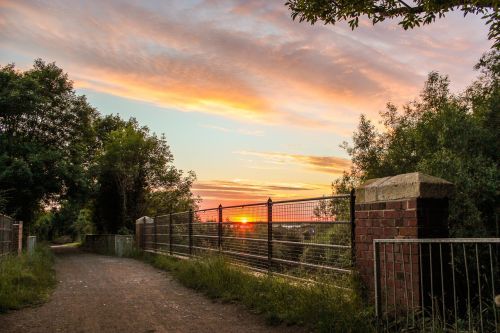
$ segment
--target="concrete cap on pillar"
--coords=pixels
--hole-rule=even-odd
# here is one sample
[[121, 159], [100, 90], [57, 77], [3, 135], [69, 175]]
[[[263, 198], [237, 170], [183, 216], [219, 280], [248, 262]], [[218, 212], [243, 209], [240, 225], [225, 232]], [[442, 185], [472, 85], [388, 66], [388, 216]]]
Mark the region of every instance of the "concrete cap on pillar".
[[144, 217], [139, 218], [136, 220], [136, 224], [151, 223], [155, 222], [154, 221], [154, 219], [150, 217], [146, 216], [142, 216]]
[[414, 198], [436, 198], [436, 199], [449, 197], [453, 192], [454, 186], [452, 183], [440, 178], [427, 175], [420, 172], [415, 172], [388, 177], [372, 179], [368, 180], [362, 185], [356, 189], [356, 203], [364, 203], [396, 200]]

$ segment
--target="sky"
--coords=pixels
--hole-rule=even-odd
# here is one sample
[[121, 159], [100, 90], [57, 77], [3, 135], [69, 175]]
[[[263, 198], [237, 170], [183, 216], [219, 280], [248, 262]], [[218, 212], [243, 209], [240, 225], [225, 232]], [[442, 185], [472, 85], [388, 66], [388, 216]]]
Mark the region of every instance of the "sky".
[[487, 39], [487, 28], [480, 17], [452, 13], [433, 24], [422, 28], [406, 31], [390, 20], [374, 26], [362, 19], [359, 28], [353, 31], [344, 23], [331, 26], [294, 22], [283, 1], [256, 0], [112, 1], [20, 1], [0, 0], [0, 65], [14, 63], [21, 70], [30, 68], [35, 58], [55, 63], [69, 73], [78, 94], [85, 94], [89, 102], [103, 114], [119, 114], [125, 118], [133, 117], [156, 133], [164, 133], [174, 155], [176, 168], [195, 171], [198, 177], [192, 191], [202, 199], [202, 208], [250, 202], [329, 195], [331, 182], [350, 166], [349, 157], [339, 144], [350, 139], [362, 113], [376, 122], [388, 101], [401, 105], [417, 97], [429, 72], [434, 71], [449, 75], [454, 92], [462, 90], [478, 75], [472, 67], [492, 45]]

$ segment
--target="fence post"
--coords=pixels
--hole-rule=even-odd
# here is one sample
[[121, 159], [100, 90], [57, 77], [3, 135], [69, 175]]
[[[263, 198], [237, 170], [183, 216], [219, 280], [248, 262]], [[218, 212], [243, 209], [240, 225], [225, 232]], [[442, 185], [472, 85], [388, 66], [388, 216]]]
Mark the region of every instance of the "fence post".
[[380, 279], [380, 243], [374, 242], [374, 277], [375, 281], [374, 288], [375, 308], [375, 312], [377, 319], [380, 319], [381, 296], [380, 293], [381, 284]]
[[193, 213], [192, 209], [189, 210], [188, 225], [189, 243], [189, 255], [192, 256], [193, 248], [193, 230], [192, 226], [193, 220]]
[[142, 232], [142, 249], [145, 250], [146, 250], [146, 217], [143, 217]]
[[272, 214], [273, 216], [272, 207], [273, 203], [271, 198], [269, 198], [267, 202], [267, 208], [268, 236], [268, 272], [271, 273], [272, 269], [272, 254], [273, 250], [272, 241]]
[[223, 208], [221, 204], [220, 204], [218, 208], [218, 247], [220, 253], [222, 250], [222, 230]]
[[173, 255], [173, 247], [172, 243], [173, 239], [173, 234], [172, 217], [172, 213], [170, 213], [169, 216], [169, 249], [170, 255]]
[[351, 236], [351, 264], [353, 268], [355, 266], [356, 258], [356, 251], [355, 230], [356, 226], [355, 221], [355, 189], [353, 188], [350, 193], [350, 214]]
[[153, 248], [156, 253], [157, 247], [157, 218], [155, 215], [153, 222]]

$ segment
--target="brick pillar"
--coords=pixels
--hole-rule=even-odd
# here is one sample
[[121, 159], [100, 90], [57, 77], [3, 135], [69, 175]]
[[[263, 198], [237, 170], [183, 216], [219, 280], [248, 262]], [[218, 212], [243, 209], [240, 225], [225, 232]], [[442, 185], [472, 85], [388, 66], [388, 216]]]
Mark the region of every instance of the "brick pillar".
[[[389, 239], [408, 238], [412, 239], [433, 238], [444, 238], [448, 236], [447, 220], [448, 216], [448, 199], [453, 190], [453, 184], [442, 179], [416, 172], [389, 177], [369, 180], [356, 189], [355, 222], [356, 226], [355, 231], [356, 253], [355, 264], [362, 280], [367, 288], [369, 296], [373, 299], [375, 286], [374, 267], [374, 239]], [[418, 254], [418, 245], [396, 245], [383, 245], [379, 252], [382, 257], [386, 270], [383, 277], [388, 286], [385, 292], [394, 293], [389, 295], [389, 301], [398, 306], [405, 303], [404, 294], [405, 290], [404, 281], [413, 281], [413, 286], [406, 286], [407, 290], [412, 288], [415, 304], [419, 304], [420, 286], [420, 276], [426, 277], [427, 272], [420, 272], [420, 258]]]

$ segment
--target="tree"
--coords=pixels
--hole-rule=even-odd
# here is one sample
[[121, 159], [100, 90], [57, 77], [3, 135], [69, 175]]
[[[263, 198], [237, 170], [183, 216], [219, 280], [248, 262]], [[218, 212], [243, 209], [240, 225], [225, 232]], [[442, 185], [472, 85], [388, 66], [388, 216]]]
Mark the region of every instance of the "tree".
[[166, 209], [190, 209], [196, 202], [189, 190], [196, 176], [191, 172], [186, 176], [172, 165], [173, 158], [164, 136], [152, 135], [147, 127], [141, 127], [135, 119], [124, 120], [117, 115], [101, 116], [86, 100], [85, 96], [77, 96], [67, 74], [55, 64], [36, 59], [31, 70], [18, 71], [13, 64], [0, 67], [0, 207], [2, 211], [24, 222], [28, 229], [35, 220], [35, 230], [43, 239], [64, 236], [78, 237], [94, 230], [93, 220], [100, 231], [115, 232], [124, 228], [132, 229], [134, 220], [148, 211], [160, 212]]
[[24, 221], [28, 228], [36, 213], [42, 205], [50, 205], [66, 199], [85, 201], [89, 194], [89, 183], [86, 173], [93, 154], [93, 142], [92, 123], [98, 113], [87, 102], [84, 96], [77, 96], [67, 75], [53, 63], [46, 63], [37, 58], [32, 69], [24, 72], [17, 71], [13, 64], [0, 68], [0, 190], [6, 201], [6, 213]]
[[498, 1], [482, 1], [470, 0], [466, 1], [450, 0], [445, 1], [431, 0], [418, 0], [412, 1], [392, 0], [388, 1], [382, 0], [361, 1], [343, 0], [288, 0], [285, 5], [291, 10], [291, 15], [294, 20], [298, 17], [300, 22], [304, 21], [314, 24], [319, 20], [327, 24], [334, 24], [339, 21], [347, 21], [352, 29], [358, 27], [360, 16], [366, 16], [375, 24], [386, 19], [400, 19], [399, 25], [405, 30], [432, 23], [438, 18], [442, 18], [449, 12], [456, 10], [460, 11], [465, 15], [470, 14], [481, 15], [489, 27], [489, 39], [494, 40], [494, 47], [500, 47], [500, 14]]
[[464, 93], [457, 95], [450, 93], [448, 78], [434, 72], [430, 74], [419, 99], [403, 106], [401, 111], [394, 105], [388, 104], [386, 111], [381, 113], [384, 128], [382, 132], [377, 131], [371, 122], [362, 115], [357, 131], [353, 134], [353, 145], [343, 144], [353, 161], [351, 171], [334, 184], [334, 188], [342, 187], [349, 181], [360, 182], [367, 179], [389, 176], [403, 173], [419, 171], [446, 179], [454, 183], [456, 187], [456, 193], [450, 203], [450, 223], [452, 234], [459, 236], [483, 236], [497, 233], [496, 212], [499, 202], [499, 145], [500, 91], [499, 86], [500, 70], [500, 51], [493, 51], [483, 57], [476, 68], [481, 70], [481, 75]]
[[[148, 127], [140, 127], [133, 118], [127, 122], [114, 122], [111, 118], [106, 121], [107, 125], [115, 124], [107, 127], [112, 130], [106, 134], [102, 153], [98, 161], [98, 178], [99, 188], [96, 195], [96, 206], [95, 223], [100, 231], [115, 233], [124, 227], [133, 230], [135, 219], [145, 214], [148, 208], [151, 210], [160, 203], [169, 211], [176, 208], [179, 203], [185, 203], [181, 208], [188, 209], [194, 204], [190, 188], [195, 176], [192, 172], [186, 177], [172, 165], [173, 158], [164, 136], [159, 137], [150, 133]], [[156, 207], [156, 214], [162, 208]]]

